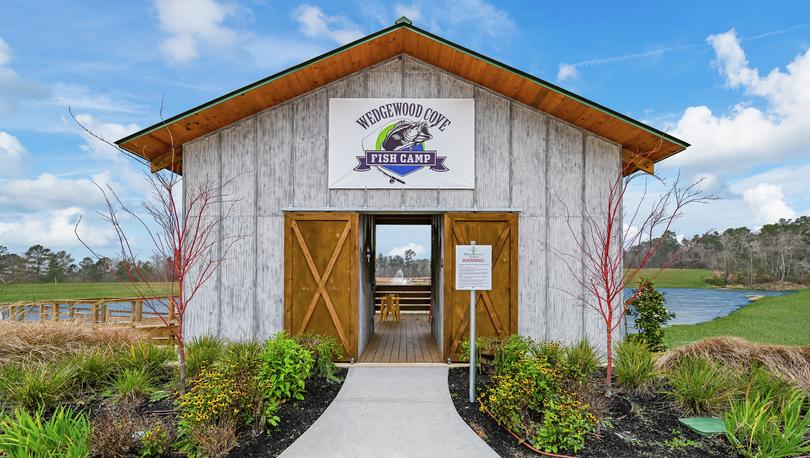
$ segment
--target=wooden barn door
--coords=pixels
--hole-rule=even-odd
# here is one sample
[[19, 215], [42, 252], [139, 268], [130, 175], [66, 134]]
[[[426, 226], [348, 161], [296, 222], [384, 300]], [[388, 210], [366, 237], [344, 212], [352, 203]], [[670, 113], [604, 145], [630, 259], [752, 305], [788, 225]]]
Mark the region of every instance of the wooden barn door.
[[444, 243], [445, 297], [444, 314], [445, 358], [457, 359], [461, 340], [469, 336], [469, 291], [455, 291], [455, 245], [465, 245], [474, 239], [478, 245], [492, 245], [493, 268], [492, 277], [492, 290], [478, 292], [476, 298], [476, 331], [478, 336], [497, 336], [504, 337], [517, 331], [518, 307], [517, 303], [518, 297], [518, 218], [516, 213], [446, 213], [444, 223]]
[[358, 238], [359, 214], [352, 212], [298, 212], [287, 214], [285, 218], [285, 329], [295, 336], [310, 332], [332, 336], [342, 343], [348, 358], [357, 357], [358, 256]]

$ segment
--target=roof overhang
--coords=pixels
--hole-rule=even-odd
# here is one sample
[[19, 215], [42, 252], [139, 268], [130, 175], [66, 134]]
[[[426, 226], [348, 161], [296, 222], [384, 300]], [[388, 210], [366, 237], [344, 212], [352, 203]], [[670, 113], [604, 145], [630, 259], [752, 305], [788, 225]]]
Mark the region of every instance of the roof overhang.
[[149, 161], [153, 171], [169, 168], [182, 174], [182, 145], [245, 118], [350, 75], [363, 69], [404, 53], [572, 124], [621, 145], [625, 174], [640, 170], [653, 174], [654, 163], [684, 150], [689, 144], [675, 137], [548, 82], [453, 43], [412, 25], [406, 20], [395, 25], [239, 89], [172, 117], [117, 141], [121, 148]]

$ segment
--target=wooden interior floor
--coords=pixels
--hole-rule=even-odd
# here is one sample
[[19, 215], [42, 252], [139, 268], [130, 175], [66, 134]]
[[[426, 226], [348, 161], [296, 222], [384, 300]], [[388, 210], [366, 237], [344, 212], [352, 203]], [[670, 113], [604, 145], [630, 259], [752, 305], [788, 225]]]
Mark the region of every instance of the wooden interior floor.
[[401, 313], [401, 322], [398, 323], [390, 319], [381, 323], [379, 312], [375, 316], [375, 324], [374, 333], [371, 340], [365, 349], [358, 362], [406, 363], [423, 362], [441, 362], [441, 356], [431, 332], [428, 313]]

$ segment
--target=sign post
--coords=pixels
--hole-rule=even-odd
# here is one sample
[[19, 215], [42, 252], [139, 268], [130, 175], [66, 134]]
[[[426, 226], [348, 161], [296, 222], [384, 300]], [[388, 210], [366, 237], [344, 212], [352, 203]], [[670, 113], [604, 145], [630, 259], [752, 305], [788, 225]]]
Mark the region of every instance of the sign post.
[[491, 245], [476, 245], [476, 241], [471, 241], [469, 245], [456, 245], [455, 290], [470, 290], [470, 350], [469, 359], [470, 363], [469, 376], [469, 403], [475, 402], [476, 368], [476, 291], [492, 290], [492, 270]]

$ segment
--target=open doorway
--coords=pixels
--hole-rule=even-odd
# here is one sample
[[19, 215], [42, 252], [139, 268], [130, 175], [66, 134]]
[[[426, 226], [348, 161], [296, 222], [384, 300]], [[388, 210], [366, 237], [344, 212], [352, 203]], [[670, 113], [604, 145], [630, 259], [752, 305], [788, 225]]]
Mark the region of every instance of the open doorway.
[[440, 273], [441, 269], [440, 227], [441, 219], [436, 215], [429, 214], [415, 215], [387, 215], [365, 215], [365, 259], [367, 263], [365, 275], [361, 275], [361, 291], [365, 289], [367, 294], [362, 294], [360, 308], [365, 310], [366, 323], [365, 343], [359, 362], [411, 363], [441, 362], [441, 349], [437, 343], [442, 341], [435, 333], [441, 329]]

